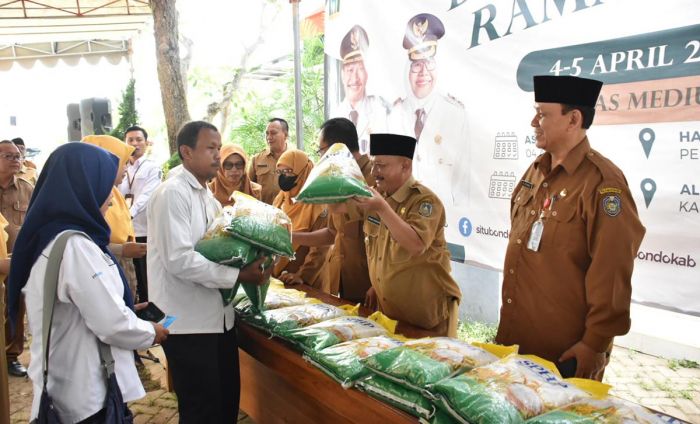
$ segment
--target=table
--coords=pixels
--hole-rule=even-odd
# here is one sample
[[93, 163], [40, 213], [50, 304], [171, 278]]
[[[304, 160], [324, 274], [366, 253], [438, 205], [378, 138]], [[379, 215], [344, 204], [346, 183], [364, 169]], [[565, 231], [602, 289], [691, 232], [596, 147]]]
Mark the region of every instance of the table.
[[[343, 389], [338, 383], [304, 360], [299, 352], [293, 349], [290, 344], [279, 338], [271, 338], [264, 332], [238, 320], [238, 337], [241, 379], [241, 394], [240, 409], [244, 411], [258, 424], [286, 422], [293, 423], [417, 423], [418, 419], [354, 389]], [[291, 286], [328, 304], [339, 305], [350, 303], [305, 286]], [[400, 323], [397, 332], [413, 338], [433, 335], [428, 331]], [[367, 317], [369, 311], [361, 307], [360, 314]]]

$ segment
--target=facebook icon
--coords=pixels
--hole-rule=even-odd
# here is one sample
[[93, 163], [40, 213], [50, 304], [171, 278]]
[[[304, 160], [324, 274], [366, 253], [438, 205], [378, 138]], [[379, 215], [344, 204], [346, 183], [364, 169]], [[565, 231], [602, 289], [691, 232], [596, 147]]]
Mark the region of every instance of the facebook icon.
[[458, 227], [460, 232], [464, 237], [468, 237], [471, 233], [472, 231], [472, 225], [469, 219], [465, 217], [464, 217], [460, 219]]

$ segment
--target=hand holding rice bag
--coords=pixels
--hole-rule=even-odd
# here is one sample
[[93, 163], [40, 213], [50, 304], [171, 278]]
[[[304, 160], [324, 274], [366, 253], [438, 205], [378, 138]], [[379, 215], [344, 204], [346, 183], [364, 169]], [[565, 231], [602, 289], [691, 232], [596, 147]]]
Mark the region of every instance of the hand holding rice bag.
[[498, 357], [486, 350], [463, 341], [446, 337], [433, 337], [407, 341], [403, 346], [382, 352], [363, 361], [365, 366], [375, 373], [390, 379], [413, 390], [419, 391], [428, 385], [465, 370], [484, 365], [498, 360]]
[[[221, 215], [217, 217], [212, 225], [203, 238], [196, 244], [194, 249], [207, 259], [222, 265], [241, 268], [253, 262], [265, 253], [248, 242], [231, 236], [225, 229], [230, 223], [233, 218], [231, 207], [227, 207], [223, 210]], [[243, 288], [250, 298], [255, 301], [255, 307], [261, 307], [260, 299], [264, 299], [267, 283], [260, 286], [244, 283]], [[232, 303], [241, 284], [237, 282], [232, 289], [219, 289], [224, 306]], [[273, 258], [269, 255], [263, 266], [268, 267], [272, 265]]]
[[374, 398], [391, 405], [412, 415], [426, 419], [430, 418], [433, 415], [435, 408], [431, 402], [420, 393], [406, 388], [390, 380], [378, 375], [371, 375], [355, 383], [356, 387], [365, 392]]
[[385, 350], [400, 346], [402, 342], [386, 336], [379, 336], [352, 340], [338, 344], [316, 351], [307, 351], [304, 358], [328, 375], [337, 381], [345, 388], [351, 387], [355, 381], [362, 377], [366, 376], [369, 372], [361, 363], [361, 359], [368, 357]]
[[305, 350], [319, 350], [346, 341], [389, 334], [388, 330], [380, 324], [370, 319], [357, 316], [345, 316], [328, 320], [303, 328], [299, 328], [288, 331], [280, 331], [279, 335], [299, 345]]
[[615, 423], [664, 424], [664, 420], [641, 406], [620, 399], [612, 398], [601, 399], [587, 398], [527, 420], [527, 424], [598, 424]]
[[511, 355], [496, 362], [472, 370], [456, 377], [445, 379], [431, 386], [427, 389], [435, 399], [436, 405], [462, 423], [522, 423], [527, 419], [574, 402], [590, 397], [589, 393], [569, 382], [562, 379], [553, 364], [543, 359], [527, 355]]
[[292, 246], [291, 235], [292, 223], [288, 216], [281, 210], [258, 200], [246, 194], [237, 191], [232, 194], [235, 204], [224, 209], [230, 208], [228, 212], [231, 217], [230, 222], [223, 229], [235, 237], [248, 242], [269, 253], [289, 257], [294, 257], [294, 250]]
[[335, 142], [321, 158], [316, 166], [312, 169], [308, 178], [295, 200], [305, 203], [337, 203], [342, 202], [353, 196], [372, 197], [371, 193], [355, 159], [345, 144]]

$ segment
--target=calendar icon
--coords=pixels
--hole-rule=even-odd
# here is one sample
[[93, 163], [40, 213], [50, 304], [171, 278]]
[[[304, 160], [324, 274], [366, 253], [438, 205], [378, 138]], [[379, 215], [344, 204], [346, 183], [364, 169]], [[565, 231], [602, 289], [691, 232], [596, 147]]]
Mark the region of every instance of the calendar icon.
[[494, 144], [494, 148], [493, 159], [518, 160], [518, 141], [517, 136], [513, 133], [506, 132], [504, 133], [497, 133]]
[[489, 188], [489, 192], [488, 196], [491, 198], [510, 199], [511, 195], [516, 183], [516, 178], [514, 172], [503, 172], [495, 171], [490, 178]]

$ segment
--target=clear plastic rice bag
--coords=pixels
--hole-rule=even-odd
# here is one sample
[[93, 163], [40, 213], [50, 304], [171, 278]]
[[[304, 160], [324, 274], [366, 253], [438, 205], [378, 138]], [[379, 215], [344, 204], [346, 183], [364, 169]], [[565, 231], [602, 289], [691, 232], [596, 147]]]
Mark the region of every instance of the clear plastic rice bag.
[[304, 185], [295, 200], [305, 203], [337, 203], [342, 202], [353, 196], [371, 197], [372, 195], [355, 159], [344, 143], [334, 143], [327, 151], [312, 170]]
[[527, 424], [605, 424], [609, 423], [630, 424], [636, 423], [643, 424], [666, 424], [664, 420], [642, 406], [619, 399], [610, 397], [605, 399], [588, 398], [564, 406], [560, 408], [528, 420]]
[[484, 365], [499, 360], [497, 356], [482, 348], [463, 341], [446, 337], [433, 337], [408, 341], [403, 346], [382, 352], [364, 360], [364, 365], [373, 372], [383, 376], [411, 389], [419, 391], [428, 385], [465, 370]]
[[279, 331], [281, 336], [299, 345], [305, 350], [319, 350], [346, 341], [389, 334], [387, 330], [380, 324], [370, 319], [357, 316], [345, 316], [328, 320], [302, 328], [293, 329], [288, 331]]
[[421, 393], [409, 389], [388, 379], [378, 375], [371, 375], [356, 382], [356, 387], [378, 400], [385, 402], [414, 416], [427, 419], [433, 415], [435, 408], [431, 402]]
[[387, 336], [374, 336], [376, 337], [362, 338], [345, 342], [316, 351], [311, 350], [306, 352], [304, 358], [341, 384], [345, 388], [351, 387], [356, 380], [369, 374], [369, 371], [361, 364], [361, 359], [368, 357], [385, 350], [400, 346], [402, 342]]
[[292, 246], [291, 233], [292, 223], [288, 216], [281, 210], [258, 200], [246, 194], [236, 191], [232, 196], [236, 204], [224, 208], [224, 216], [230, 216], [230, 220], [224, 227], [224, 231], [261, 249], [267, 253], [294, 258], [294, 250]]
[[342, 316], [347, 315], [347, 312], [342, 309], [328, 304], [320, 303], [307, 304], [287, 307], [266, 311], [261, 314], [256, 314], [249, 317], [244, 317], [245, 320], [255, 326], [266, 329], [275, 334], [295, 328], [304, 327], [323, 321]]
[[476, 368], [458, 376], [442, 380], [430, 386], [427, 390], [434, 399], [437, 406], [453, 416], [458, 421], [464, 423], [523, 423], [525, 420], [577, 401], [590, 397], [589, 393], [571, 382], [562, 379], [553, 364], [540, 358], [528, 355], [511, 355], [496, 362]]

